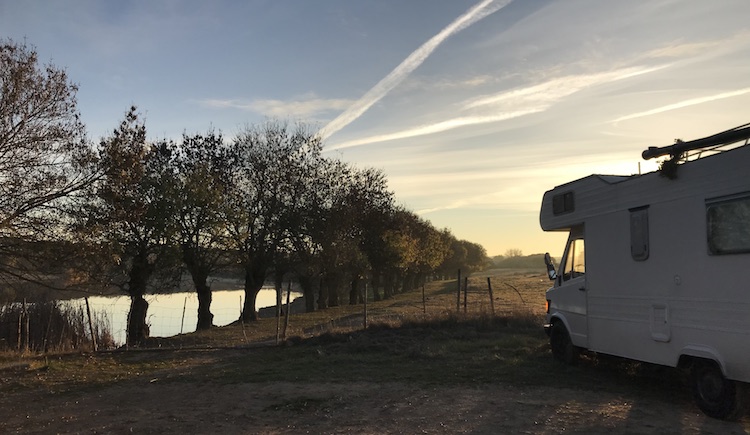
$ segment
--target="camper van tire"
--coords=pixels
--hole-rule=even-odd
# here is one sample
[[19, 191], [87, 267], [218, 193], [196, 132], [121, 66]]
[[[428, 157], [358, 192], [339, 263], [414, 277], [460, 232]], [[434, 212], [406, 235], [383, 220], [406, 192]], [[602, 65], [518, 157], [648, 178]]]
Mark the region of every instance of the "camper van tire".
[[691, 381], [694, 398], [700, 409], [707, 415], [714, 418], [728, 420], [740, 420], [747, 412], [750, 396], [750, 389], [747, 384], [726, 379], [718, 366], [714, 361], [704, 360], [698, 360], [693, 363], [691, 370]]
[[562, 321], [558, 320], [553, 320], [550, 332], [550, 345], [553, 356], [555, 359], [566, 364], [571, 365], [575, 364], [578, 358], [580, 352], [579, 348], [573, 345], [568, 331]]

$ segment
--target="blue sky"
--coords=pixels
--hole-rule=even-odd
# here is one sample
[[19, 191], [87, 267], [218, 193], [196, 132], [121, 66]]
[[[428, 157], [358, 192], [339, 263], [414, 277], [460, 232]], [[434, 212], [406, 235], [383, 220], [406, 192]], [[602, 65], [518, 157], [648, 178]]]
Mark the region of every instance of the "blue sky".
[[[35, 45], [42, 59], [67, 69], [72, 80], [79, 84], [78, 104], [92, 140], [97, 140], [115, 128], [130, 105], [137, 105], [145, 116], [150, 138], [174, 137], [215, 127], [231, 138], [245, 124], [259, 123], [269, 117], [304, 121], [322, 130], [328, 155], [384, 170], [399, 202], [428, 219], [438, 228], [449, 227], [457, 237], [482, 244], [492, 256], [516, 247], [528, 254], [548, 251], [560, 256], [564, 235], [542, 233], [537, 219], [543, 191], [592, 173], [637, 174], [642, 149], [698, 138], [750, 122], [746, 115], [750, 100], [750, 3], [746, 0], [646, 0], [616, 1], [586, 0], [413, 0], [83, 1], [0, 1], [0, 36]], [[654, 161], [641, 163], [643, 172], [655, 169]]]

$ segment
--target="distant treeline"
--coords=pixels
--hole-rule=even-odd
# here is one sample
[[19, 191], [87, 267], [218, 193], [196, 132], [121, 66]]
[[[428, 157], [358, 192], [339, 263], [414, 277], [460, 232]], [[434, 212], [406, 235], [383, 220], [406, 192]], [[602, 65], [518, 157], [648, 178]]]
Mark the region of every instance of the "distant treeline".
[[546, 269], [544, 258], [544, 254], [533, 254], [525, 256], [521, 255], [506, 256], [502, 255], [491, 257], [492, 268], [512, 269], [538, 269], [543, 273]]

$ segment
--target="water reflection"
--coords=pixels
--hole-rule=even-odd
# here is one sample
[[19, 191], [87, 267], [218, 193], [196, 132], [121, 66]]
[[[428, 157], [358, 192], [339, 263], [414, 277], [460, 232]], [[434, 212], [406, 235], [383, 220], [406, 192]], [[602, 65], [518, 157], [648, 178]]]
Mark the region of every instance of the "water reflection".
[[[149, 295], [145, 297], [149, 304], [147, 321], [150, 326], [150, 335], [156, 337], [167, 337], [183, 333], [194, 332], [197, 322], [198, 301], [195, 291], [169, 294]], [[92, 312], [92, 317], [100, 319], [107, 319], [115, 341], [119, 345], [125, 343], [128, 310], [130, 306], [130, 298], [126, 296], [104, 297], [89, 297], [89, 302]], [[219, 326], [224, 326], [239, 319], [244, 299], [244, 290], [221, 290], [212, 292], [211, 311], [214, 315], [213, 324]], [[274, 306], [276, 302], [276, 291], [272, 288], [262, 288], [256, 299], [256, 309]], [[303, 296], [299, 292], [291, 291], [291, 300]], [[72, 304], [85, 305], [84, 299], [72, 300]], [[282, 301], [286, 301], [286, 290], [282, 296]]]

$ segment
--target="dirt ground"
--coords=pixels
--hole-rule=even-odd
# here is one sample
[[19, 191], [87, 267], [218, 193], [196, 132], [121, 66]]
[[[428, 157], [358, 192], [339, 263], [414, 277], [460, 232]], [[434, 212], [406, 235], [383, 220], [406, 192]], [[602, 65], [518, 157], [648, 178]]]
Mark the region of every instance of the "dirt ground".
[[[618, 434], [750, 434], [750, 415], [740, 422], [723, 422], [702, 415], [685, 390], [678, 394], [657, 389], [655, 393], [642, 394], [642, 388], [624, 389], [615, 385], [604, 385], [595, 391], [564, 387], [553, 378], [534, 386], [496, 382], [458, 385], [439, 382], [432, 386], [406, 380], [391, 382], [247, 382], [208, 376], [235, 358], [253, 358], [252, 350], [219, 349], [214, 351], [172, 355], [172, 359], [190, 359], [184, 364], [127, 377], [115, 382], [72, 382], [62, 386], [43, 379], [55, 373], [21, 367], [0, 369], [0, 433], [47, 434], [139, 433], [144, 434], [420, 434], [559, 434], [563, 433]], [[507, 280], [516, 292], [505, 292], [511, 300], [523, 298], [543, 307], [543, 289], [538, 277]], [[454, 304], [454, 295], [445, 294], [447, 306]], [[439, 299], [435, 292], [430, 302], [437, 304]], [[144, 353], [143, 358], [153, 358], [152, 354]]]
[[[5, 394], [0, 399], [0, 433], [48, 434], [53, 433], [114, 433], [175, 434], [190, 433], [223, 434], [331, 434], [346, 433], [369, 434], [408, 434], [429, 433], [516, 434], [600, 433], [617, 434], [750, 434], [750, 418], [739, 422], [723, 422], [706, 417], [685, 397], [674, 403], [659, 397], [637, 398], [618, 391], [593, 392], [553, 387], [522, 387], [497, 384], [478, 387], [421, 387], [405, 383], [238, 383], [230, 384], [208, 381], [189, 382], [172, 378], [165, 372], [136, 378], [100, 388], [73, 389], [63, 393], [49, 393], [34, 389]], [[221, 355], [214, 354], [205, 364], [220, 364]]]

